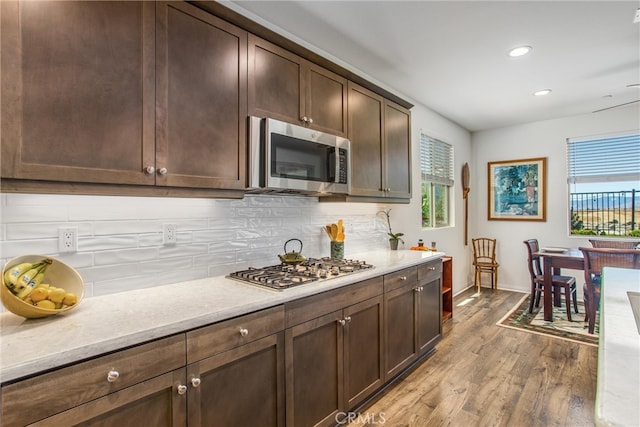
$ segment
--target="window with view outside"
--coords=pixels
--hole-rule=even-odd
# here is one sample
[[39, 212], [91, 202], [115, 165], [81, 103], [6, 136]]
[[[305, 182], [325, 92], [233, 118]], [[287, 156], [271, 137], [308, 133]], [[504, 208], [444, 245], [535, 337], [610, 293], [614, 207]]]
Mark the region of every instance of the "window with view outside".
[[420, 138], [421, 191], [422, 223], [422, 228], [433, 228], [450, 226], [450, 195], [451, 189], [454, 184], [453, 175], [453, 146], [421, 133]]
[[567, 160], [568, 168], [570, 235], [588, 235], [614, 237], [640, 237], [640, 132], [634, 131], [614, 135], [580, 138], [568, 138], [567, 143]]

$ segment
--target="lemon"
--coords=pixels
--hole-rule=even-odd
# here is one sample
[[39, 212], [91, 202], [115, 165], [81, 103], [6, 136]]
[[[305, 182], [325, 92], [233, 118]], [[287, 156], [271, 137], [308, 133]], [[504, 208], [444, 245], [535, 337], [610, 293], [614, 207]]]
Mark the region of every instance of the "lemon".
[[49, 300], [50, 300], [55, 303], [59, 303], [63, 301], [65, 297], [66, 293], [66, 291], [65, 290], [61, 288], [57, 288], [53, 289], [49, 288]]
[[53, 301], [47, 300], [46, 299], [38, 302], [36, 305], [37, 306], [41, 308], [50, 309], [55, 309], [55, 304]]
[[35, 303], [36, 303], [43, 300], [47, 298], [49, 293], [47, 289], [45, 288], [38, 287], [33, 290], [29, 295], [30, 299]]
[[66, 294], [62, 302], [66, 305], [69, 306], [76, 304], [78, 299], [76, 294], [72, 293], [66, 293]]

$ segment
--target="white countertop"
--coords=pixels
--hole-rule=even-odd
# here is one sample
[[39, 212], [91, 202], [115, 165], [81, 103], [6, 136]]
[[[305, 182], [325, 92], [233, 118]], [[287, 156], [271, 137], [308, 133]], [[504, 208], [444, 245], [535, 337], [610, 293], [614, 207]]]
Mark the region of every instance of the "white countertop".
[[603, 271], [603, 282], [601, 299], [601, 312], [596, 403], [596, 421], [598, 426], [640, 426], [640, 337], [626, 291], [640, 292], [640, 270], [605, 267]]
[[443, 252], [428, 252], [404, 250], [381, 250], [350, 254], [346, 253], [347, 258], [364, 260], [376, 268], [329, 280], [302, 285], [282, 291], [268, 289], [231, 280], [221, 276], [103, 296], [84, 299], [77, 308], [67, 313], [40, 319], [26, 319], [8, 312], [0, 314], [0, 382], [4, 383], [46, 370], [147, 341], [181, 332], [280, 304], [292, 300], [348, 285], [363, 280], [444, 256]]

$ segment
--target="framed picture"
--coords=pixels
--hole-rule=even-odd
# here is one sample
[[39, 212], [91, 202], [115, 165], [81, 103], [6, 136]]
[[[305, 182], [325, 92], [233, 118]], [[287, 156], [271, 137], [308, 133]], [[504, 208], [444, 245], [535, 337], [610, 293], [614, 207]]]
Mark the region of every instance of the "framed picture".
[[488, 162], [488, 220], [497, 220], [546, 221], [546, 158], [533, 158], [528, 159], [492, 162]]

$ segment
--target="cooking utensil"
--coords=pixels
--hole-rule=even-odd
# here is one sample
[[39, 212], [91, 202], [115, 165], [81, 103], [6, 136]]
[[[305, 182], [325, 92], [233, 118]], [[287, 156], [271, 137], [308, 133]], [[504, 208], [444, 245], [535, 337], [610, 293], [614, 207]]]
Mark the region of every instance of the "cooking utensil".
[[338, 226], [335, 224], [331, 224], [331, 233], [332, 239], [334, 242], [337, 238], [338, 234]]
[[344, 233], [343, 220], [341, 219], [339, 219], [337, 224], [338, 230], [335, 240], [339, 242], [343, 242], [345, 237]]
[[[301, 254], [303, 246], [302, 241], [298, 239], [294, 238], [295, 239], [290, 239], [285, 242], [284, 247], [285, 255], [278, 255], [280, 261], [284, 264], [293, 265], [297, 265], [302, 263], [306, 261], [306, 257]], [[295, 250], [291, 252], [287, 252], [287, 244], [293, 241], [297, 241], [300, 245], [300, 252], [295, 252]]]

